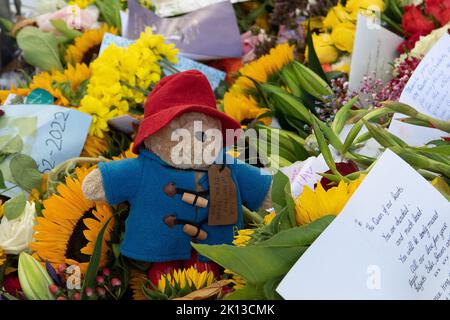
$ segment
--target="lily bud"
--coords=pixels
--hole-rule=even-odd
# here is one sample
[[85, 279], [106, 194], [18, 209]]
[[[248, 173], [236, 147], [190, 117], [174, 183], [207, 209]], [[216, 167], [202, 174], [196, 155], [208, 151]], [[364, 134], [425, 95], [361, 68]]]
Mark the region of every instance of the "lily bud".
[[26, 298], [30, 300], [55, 300], [49, 289], [54, 283], [48, 274], [43, 266], [34, 258], [30, 255], [24, 252], [19, 255], [18, 270], [19, 281], [22, 289]]

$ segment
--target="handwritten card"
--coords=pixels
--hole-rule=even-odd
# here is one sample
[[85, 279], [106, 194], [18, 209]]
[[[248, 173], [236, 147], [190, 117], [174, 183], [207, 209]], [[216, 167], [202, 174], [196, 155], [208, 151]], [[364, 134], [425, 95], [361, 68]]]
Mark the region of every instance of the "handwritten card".
[[[219, 85], [226, 77], [226, 73], [216, 69], [190, 59], [179, 55], [177, 64], [173, 66], [176, 70], [185, 71], [193, 69], [197, 70], [203, 73], [208, 79], [214, 91]], [[102, 44], [101, 43], [100, 53], [102, 53], [109, 45], [114, 44], [119, 47], [124, 48], [132, 44], [135, 41], [111, 34], [107, 33], [104, 36]]]
[[[223, 0], [182, 0], [184, 1], [176, 0], [152, 0], [156, 7], [156, 12], [159, 16], [163, 17], [167, 17], [182, 14], [200, 9], [209, 5], [225, 1]], [[247, 0], [231, 0], [231, 3], [235, 3], [249, 1]]]
[[371, 19], [360, 14], [358, 18], [352, 57], [350, 77], [349, 78], [349, 89], [356, 92], [359, 92], [362, 80], [366, 76], [372, 76], [385, 82], [389, 81], [392, 77], [390, 72], [392, 68], [391, 63], [398, 55], [396, 49], [403, 41], [403, 39], [390, 31], [382, 27]]
[[381, 157], [356, 191], [343, 210], [303, 255], [283, 280], [277, 289], [278, 293], [286, 299], [450, 299], [450, 203], [427, 181], [411, 167], [391, 151], [387, 150]]
[[323, 173], [329, 170], [329, 169], [322, 155], [318, 157], [311, 157], [306, 160], [302, 162], [297, 162], [288, 167], [281, 168], [280, 170], [289, 178], [291, 187], [291, 192], [292, 196], [296, 199], [301, 195], [305, 186], [309, 187], [310, 189], [314, 189], [314, 185], [319, 182], [323, 178], [318, 173]]
[[129, 17], [128, 22], [127, 32], [124, 36], [130, 39], [137, 39], [142, 31], [144, 31], [147, 26], [151, 27], [154, 33], [163, 35], [166, 42], [175, 44], [183, 56], [196, 60], [209, 60], [227, 58], [240, 58], [242, 55], [242, 48], [241, 39], [236, 16], [232, 4], [228, 1], [222, 1], [184, 15], [171, 18], [161, 18], [153, 12], [143, 7], [135, 0], [128, 0]]
[[[445, 121], [450, 121], [450, 36], [446, 32], [426, 55], [418, 66], [409, 80], [403, 91], [399, 100], [401, 102], [410, 105], [420, 112]], [[404, 117], [403, 115], [395, 115], [389, 129], [390, 132], [398, 136], [410, 145], [417, 146], [421, 146], [433, 140], [439, 139], [449, 134], [436, 129], [416, 126], [404, 123], [398, 120]]]
[[[51, 170], [59, 164], [69, 159], [79, 156], [84, 145], [92, 119], [90, 115], [72, 109], [51, 105], [6, 105], [1, 108], [6, 114], [0, 118], [0, 150], [13, 139], [20, 137], [23, 142], [23, 147], [21, 153], [29, 155], [37, 162], [38, 168], [41, 172], [47, 172]], [[11, 183], [12, 179], [9, 169], [9, 158], [0, 164], [0, 168], [5, 177], [7, 188], [14, 186]], [[12, 197], [20, 191], [16, 188], [5, 194]]]

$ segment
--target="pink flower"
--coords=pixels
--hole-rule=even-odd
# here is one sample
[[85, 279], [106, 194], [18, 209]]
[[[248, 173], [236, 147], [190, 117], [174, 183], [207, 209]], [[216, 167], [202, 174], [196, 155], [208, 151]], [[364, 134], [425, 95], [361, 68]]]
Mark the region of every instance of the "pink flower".
[[99, 17], [99, 11], [97, 7], [93, 6], [88, 7], [85, 9], [80, 9], [78, 6], [74, 5], [72, 6], [68, 6], [57, 11], [39, 16], [35, 19], [40, 29], [45, 32], [54, 32], [55, 28], [51, 22], [53, 20], [61, 20], [65, 21], [68, 27], [74, 29], [80, 30], [91, 29], [97, 27], [97, 21]]
[[256, 36], [252, 31], [248, 31], [241, 35], [241, 39], [243, 55], [243, 62], [244, 64], [252, 61], [256, 58], [255, 51], [256, 47], [263, 42], [266, 36], [264, 30], [260, 29], [262, 30]]

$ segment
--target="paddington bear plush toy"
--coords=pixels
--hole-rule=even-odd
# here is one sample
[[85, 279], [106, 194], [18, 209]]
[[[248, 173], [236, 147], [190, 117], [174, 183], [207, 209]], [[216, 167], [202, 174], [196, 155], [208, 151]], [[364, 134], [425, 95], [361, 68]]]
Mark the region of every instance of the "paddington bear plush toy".
[[[171, 269], [185, 267], [188, 260], [191, 265], [194, 254], [196, 267], [208, 259], [201, 258], [199, 263], [191, 246], [191, 242], [214, 245], [221, 244], [231, 244], [236, 230], [243, 227], [242, 204], [251, 210], [256, 210], [262, 206], [270, 208], [269, 192], [272, 180], [270, 176], [259, 169], [227, 156], [222, 148], [226, 129], [240, 129], [240, 124], [217, 109], [215, 98], [208, 81], [204, 75], [197, 71], [192, 70], [166, 77], [155, 87], [145, 104], [145, 114], [134, 142], [134, 152], [138, 154], [138, 158], [100, 163], [98, 168], [85, 178], [83, 185], [84, 196], [92, 200], [105, 200], [111, 205], [128, 201], [131, 208], [126, 224], [125, 236], [121, 246], [121, 252], [124, 256], [137, 260], [152, 262], [157, 269], [159, 263]], [[206, 133], [211, 129], [219, 131], [221, 152], [216, 159], [208, 159], [204, 157], [193, 159], [195, 151], [199, 148], [206, 149], [216, 142]], [[180, 151], [179, 142], [175, 137], [184, 132], [190, 135], [189, 145]], [[183, 158], [191, 161], [179, 161], [180, 152]]]

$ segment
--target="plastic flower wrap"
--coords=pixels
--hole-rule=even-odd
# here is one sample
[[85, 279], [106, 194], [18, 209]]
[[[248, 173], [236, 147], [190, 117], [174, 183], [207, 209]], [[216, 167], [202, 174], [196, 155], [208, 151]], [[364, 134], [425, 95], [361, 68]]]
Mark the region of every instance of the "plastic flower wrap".
[[44, 14], [40, 16], [36, 17], [36, 21], [39, 27], [42, 31], [49, 32], [54, 32], [55, 28], [52, 23], [52, 20], [64, 20], [69, 28], [83, 30], [96, 28], [98, 24], [97, 23], [100, 13], [99, 8], [92, 6], [82, 9], [77, 5], [65, 7], [55, 12]]
[[108, 129], [107, 121], [118, 116], [127, 114], [132, 107], [143, 103], [147, 95], [146, 90], [159, 81], [162, 75], [162, 69], [161, 64], [165, 62], [176, 63], [178, 50], [172, 44], [166, 45], [162, 36], [153, 34], [149, 27], [135, 43], [126, 48], [120, 48], [114, 45], [109, 46], [98, 59], [91, 64], [92, 75], [87, 90], [87, 94], [81, 102], [80, 111], [93, 115], [93, 123], [91, 127], [90, 134], [101, 138]]

